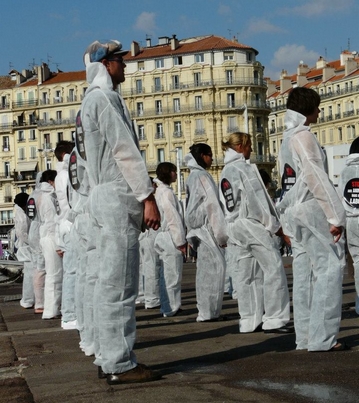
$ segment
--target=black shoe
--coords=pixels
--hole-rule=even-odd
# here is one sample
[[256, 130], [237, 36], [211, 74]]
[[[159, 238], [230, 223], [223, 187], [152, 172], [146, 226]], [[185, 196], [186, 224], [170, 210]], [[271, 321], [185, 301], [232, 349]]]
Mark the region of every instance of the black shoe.
[[263, 329], [264, 333], [268, 334], [272, 333], [281, 334], [287, 334], [295, 332], [293, 327], [289, 327], [285, 325], [279, 328], [271, 329]]
[[110, 385], [129, 383], [137, 383], [148, 382], [158, 380], [162, 378], [162, 376], [159, 372], [151, 370], [146, 366], [142, 364], [138, 364], [135, 368], [123, 373], [113, 374], [107, 374], [107, 383]]
[[108, 373], [107, 375], [102, 369], [101, 366], [98, 366], [98, 377], [99, 379], [103, 379], [107, 378], [107, 377]]

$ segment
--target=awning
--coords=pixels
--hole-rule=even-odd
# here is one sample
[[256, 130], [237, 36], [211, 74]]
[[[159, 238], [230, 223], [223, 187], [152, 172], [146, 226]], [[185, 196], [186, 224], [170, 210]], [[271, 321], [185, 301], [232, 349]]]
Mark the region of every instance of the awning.
[[13, 117], [19, 117], [24, 114], [24, 111], [19, 111], [21, 112], [13, 112]]
[[38, 162], [36, 161], [30, 161], [28, 162], [19, 162], [16, 167], [16, 171], [18, 172], [29, 171], [35, 171]]

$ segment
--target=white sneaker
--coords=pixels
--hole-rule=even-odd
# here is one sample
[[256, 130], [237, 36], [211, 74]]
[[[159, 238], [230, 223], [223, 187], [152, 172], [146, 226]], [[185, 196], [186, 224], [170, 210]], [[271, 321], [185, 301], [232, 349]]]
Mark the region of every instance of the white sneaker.
[[72, 320], [74, 321], [61, 321], [61, 327], [65, 330], [72, 330], [77, 329], [77, 320]]

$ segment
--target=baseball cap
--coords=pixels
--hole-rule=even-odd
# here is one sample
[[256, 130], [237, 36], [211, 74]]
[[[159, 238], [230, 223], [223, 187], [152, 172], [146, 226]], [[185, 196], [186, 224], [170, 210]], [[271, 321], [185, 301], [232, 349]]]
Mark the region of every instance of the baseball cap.
[[114, 54], [123, 55], [129, 52], [126, 50], [122, 50], [122, 45], [120, 41], [114, 40], [105, 40], [101, 41], [95, 41], [88, 46], [85, 52], [84, 57], [84, 61], [85, 65], [95, 62], [99, 62], [103, 59], [111, 55], [116, 55]]

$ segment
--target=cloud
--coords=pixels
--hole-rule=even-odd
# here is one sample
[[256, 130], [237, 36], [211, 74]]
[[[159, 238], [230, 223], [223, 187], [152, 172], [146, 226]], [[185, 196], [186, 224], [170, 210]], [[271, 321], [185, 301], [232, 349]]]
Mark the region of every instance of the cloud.
[[157, 29], [156, 22], [155, 23], [156, 13], [152, 12], [142, 12], [137, 18], [135, 23], [134, 26], [135, 29], [145, 32], [147, 34], [151, 34], [153, 35]]
[[308, 50], [304, 45], [291, 44], [287, 44], [278, 48], [274, 55], [273, 59], [271, 60], [269, 68], [265, 70], [265, 75], [270, 77], [275, 80], [279, 78], [280, 72], [283, 69], [287, 71], [289, 75], [296, 73], [296, 70], [301, 60], [311, 68], [315, 64], [318, 59], [320, 55], [316, 52], [312, 50]]
[[329, 13], [335, 13], [343, 11], [351, 10], [353, 6], [353, 0], [344, 0], [346, 1], [338, 0], [314, 0], [316, 1], [307, 2], [301, 5], [293, 7], [287, 7], [283, 8], [278, 12], [281, 14], [291, 14], [294, 16], [296, 15], [310, 18]]
[[288, 32], [282, 28], [271, 23], [267, 20], [263, 18], [252, 18], [249, 22], [246, 31], [246, 35], [251, 35], [265, 33], [283, 33]]

